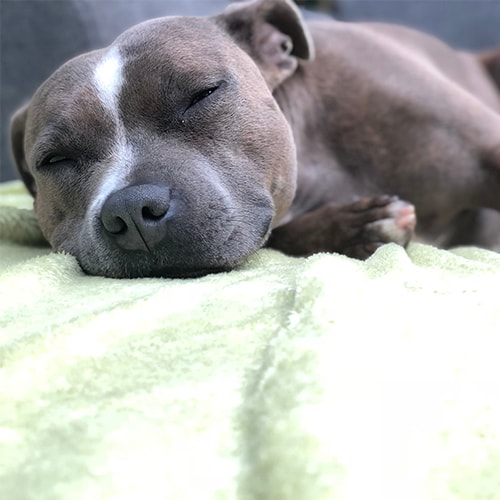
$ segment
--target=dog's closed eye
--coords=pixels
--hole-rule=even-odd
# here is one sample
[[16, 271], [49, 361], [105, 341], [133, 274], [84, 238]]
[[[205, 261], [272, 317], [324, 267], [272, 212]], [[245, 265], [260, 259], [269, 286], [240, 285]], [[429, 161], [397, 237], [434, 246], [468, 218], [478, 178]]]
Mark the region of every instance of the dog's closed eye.
[[43, 158], [43, 159], [38, 165], [39, 168], [54, 166], [64, 165], [69, 164], [74, 164], [75, 160], [63, 155], [55, 154], [49, 154]]
[[61, 162], [66, 160], [68, 159], [64, 156], [60, 155], [56, 155], [48, 158], [47, 163], [52, 164]]
[[218, 89], [220, 85], [216, 85], [207, 88], [195, 94], [191, 100], [190, 104], [188, 108], [188, 109], [194, 106], [201, 101], [205, 99], [212, 94]]

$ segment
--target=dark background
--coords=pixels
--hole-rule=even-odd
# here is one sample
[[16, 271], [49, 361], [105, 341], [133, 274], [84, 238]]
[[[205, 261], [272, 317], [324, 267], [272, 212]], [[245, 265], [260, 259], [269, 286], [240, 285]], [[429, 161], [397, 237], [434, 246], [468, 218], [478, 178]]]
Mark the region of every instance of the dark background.
[[[39, 85], [61, 64], [78, 53], [105, 46], [126, 28], [148, 18], [170, 15], [208, 15], [221, 12], [229, 2], [224, 0], [22, 0], [0, 0], [0, 104], [1, 116], [0, 127], [1, 145], [0, 182], [17, 177], [11, 160], [8, 134], [9, 118], [18, 107], [26, 102]], [[335, 0], [297, 0], [301, 7], [333, 15], [340, 20], [379, 20], [404, 24], [435, 34], [458, 48], [474, 50], [500, 45], [500, 0]]]

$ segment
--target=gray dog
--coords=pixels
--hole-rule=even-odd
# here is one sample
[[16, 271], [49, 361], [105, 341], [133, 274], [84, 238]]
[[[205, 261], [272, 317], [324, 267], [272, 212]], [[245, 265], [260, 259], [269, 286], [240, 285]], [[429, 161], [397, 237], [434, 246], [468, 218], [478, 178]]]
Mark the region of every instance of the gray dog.
[[12, 124], [13, 152], [21, 175], [33, 197], [42, 232], [55, 250], [73, 254], [87, 273], [113, 277], [194, 276], [235, 267], [264, 244], [295, 256], [323, 251], [365, 258], [387, 241], [406, 245], [414, 234], [418, 214], [417, 238], [443, 246], [464, 243], [492, 246], [500, 232], [500, 51], [480, 56], [456, 52], [432, 37], [398, 26], [317, 21], [306, 25], [289, 0], [257, 0], [230, 5], [222, 15], [209, 18], [181, 17], [154, 19], [127, 30], [108, 48], [79, 56], [62, 66], [39, 88], [29, 104], [14, 116]]

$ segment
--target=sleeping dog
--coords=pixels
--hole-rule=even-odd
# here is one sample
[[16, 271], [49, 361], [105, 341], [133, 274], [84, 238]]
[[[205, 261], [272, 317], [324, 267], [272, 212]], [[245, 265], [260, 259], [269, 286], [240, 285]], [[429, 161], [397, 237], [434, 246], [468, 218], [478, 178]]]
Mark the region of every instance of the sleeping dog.
[[112, 277], [190, 277], [233, 268], [265, 245], [295, 256], [331, 251], [365, 259], [386, 241], [406, 245], [412, 237], [443, 246], [465, 243], [492, 246], [500, 234], [500, 51], [478, 56], [454, 51], [436, 39], [406, 28], [380, 24], [354, 24], [328, 20], [305, 23], [290, 0], [256, 0], [231, 4], [223, 14], [211, 18], [175, 17], [156, 19], [131, 27], [106, 48], [75, 57], [56, 71], [13, 118], [11, 132], [13, 152], [21, 176], [31, 194], [43, 234], [54, 249], [74, 255], [87, 273]]

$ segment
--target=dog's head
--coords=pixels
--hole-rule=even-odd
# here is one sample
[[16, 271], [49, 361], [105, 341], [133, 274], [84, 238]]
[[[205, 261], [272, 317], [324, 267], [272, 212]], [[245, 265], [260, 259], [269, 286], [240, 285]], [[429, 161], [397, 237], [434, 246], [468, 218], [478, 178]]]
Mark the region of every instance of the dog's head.
[[263, 245], [273, 226], [288, 209], [294, 194], [296, 169], [295, 150], [290, 130], [272, 95], [272, 90], [295, 71], [298, 58], [308, 59], [311, 51], [308, 35], [295, 7], [287, 0], [259, 0], [230, 5], [224, 14], [210, 18], [162, 18], [142, 23], [125, 32], [108, 48], [79, 56], [59, 68], [37, 91], [29, 104], [13, 117], [11, 133], [14, 156], [21, 175], [32, 196], [43, 233], [54, 249], [75, 255], [85, 272], [112, 277], [185, 276], [232, 268]]

